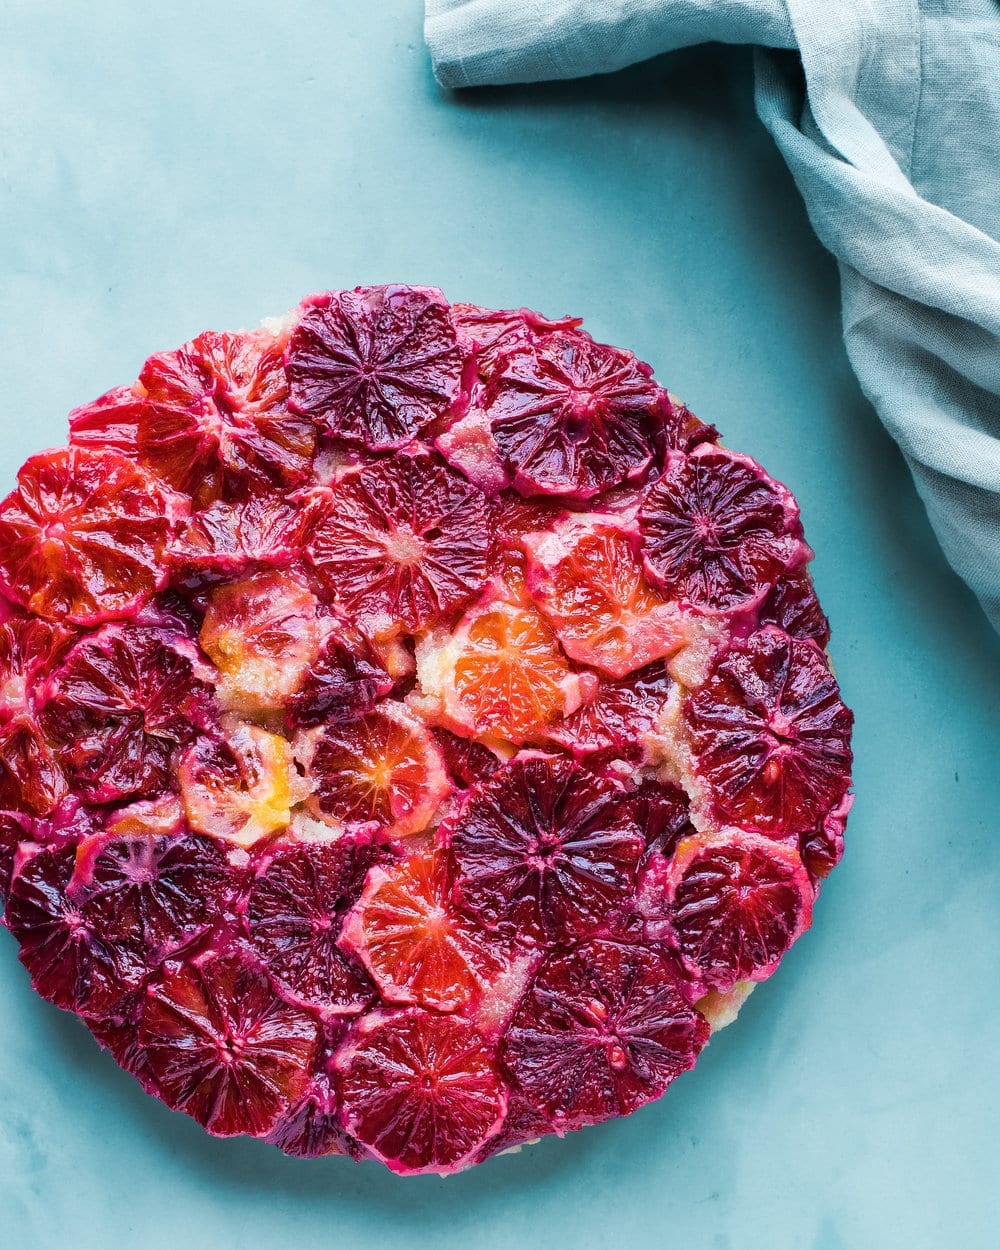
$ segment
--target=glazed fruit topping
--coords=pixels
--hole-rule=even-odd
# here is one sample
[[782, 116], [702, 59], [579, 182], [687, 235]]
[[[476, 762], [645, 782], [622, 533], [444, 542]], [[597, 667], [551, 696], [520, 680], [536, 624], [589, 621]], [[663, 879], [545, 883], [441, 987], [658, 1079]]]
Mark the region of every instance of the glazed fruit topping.
[[372, 709], [377, 701], [392, 692], [393, 681], [381, 660], [364, 634], [355, 627], [339, 622], [332, 624], [318, 655], [296, 690], [289, 697], [286, 707], [289, 723], [297, 727], [318, 725], [326, 721], [341, 722], [361, 717]]
[[0, 805], [24, 809], [32, 814], [45, 815], [53, 809], [66, 792], [66, 783], [53, 751], [36, 722], [40, 691], [47, 671], [59, 660], [73, 640], [73, 632], [36, 618], [13, 613], [0, 628]]
[[5, 905], [12, 881], [15, 861], [21, 844], [31, 842], [33, 821], [24, 813], [0, 811], [0, 909]]
[[305, 586], [290, 577], [273, 571], [219, 587], [210, 594], [199, 641], [221, 676], [218, 685], [219, 700], [225, 710], [251, 714], [283, 707], [298, 692], [317, 663], [322, 644], [325, 625], [318, 615], [319, 601]]
[[59, 760], [78, 793], [89, 801], [103, 803], [156, 795], [169, 787], [178, 753], [214, 722], [212, 689], [195, 675], [195, 665], [185, 646], [160, 631], [144, 627], [110, 625], [80, 641], [54, 675], [41, 719], [57, 748]]
[[282, 736], [249, 724], [238, 724], [225, 739], [203, 738], [190, 747], [178, 763], [177, 776], [187, 822], [194, 830], [248, 847], [289, 827], [295, 802], [306, 792], [295, 767], [290, 743]]
[[737, 831], [708, 835], [691, 834], [677, 845], [670, 861], [658, 860], [649, 869], [654, 878], [650, 927], [665, 936], [679, 952], [692, 978], [706, 987], [727, 990], [740, 980], [760, 980], [770, 975], [789, 946], [809, 924], [813, 900], [812, 885], [796, 850], [758, 836]]
[[240, 951], [172, 968], [145, 994], [138, 1035], [161, 1096], [169, 1107], [187, 1112], [212, 1132], [224, 1136], [246, 1133], [263, 1136], [273, 1128], [280, 1114], [305, 1088], [319, 1040], [318, 1024], [310, 1014], [277, 998], [268, 981]]
[[81, 904], [69, 894], [76, 861], [76, 848], [72, 846], [35, 850], [15, 874], [3, 920], [20, 944], [20, 959], [31, 975], [33, 987], [56, 1006], [86, 1014], [104, 1015], [111, 1011], [128, 986], [141, 977], [141, 970], [135, 966], [133, 950], [123, 943], [110, 947], [102, 941], [83, 914]]
[[0, 509], [0, 907], [37, 993], [75, 1014], [145, 1090], [219, 1135], [256, 1135], [291, 1156], [376, 1159], [397, 1173], [452, 1173], [534, 1140], [633, 1112], [662, 1095], [808, 926], [821, 883], [842, 857], [850, 794], [851, 722], [824, 651], [830, 632], [807, 569], [810, 558], [792, 495], [752, 460], [729, 450], [630, 353], [592, 340], [575, 319], [449, 303], [432, 287], [378, 286], [315, 295], [266, 330], [201, 336], [146, 361], [138, 380], [72, 412], [69, 446], [30, 458]]
[[530, 1102], [563, 1128], [574, 1128], [630, 1113], [659, 1096], [676, 1077], [693, 1065], [709, 1031], [706, 1022], [685, 999], [670, 956], [654, 946], [634, 946], [594, 939], [566, 954], [556, 953], [547, 957], [512, 1022], [501, 1049], [502, 1061]]
[[613, 485], [640, 477], [653, 461], [664, 436], [666, 396], [652, 380], [650, 370], [629, 353], [597, 343], [581, 331], [563, 330], [545, 336], [530, 350], [512, 352], [493, 375], [481, 402], [497, 451], [517, 490], [524, 495], [549, 494], [587, 500]]
[[736, 644], [719, 659], [705, 684], [685, 701], [684, 711], [694, 753], [693, 769], [703, 785], [711, 808], [720, 820], [765, 832], [793, 834], [808, 831], [843, 799], [850, 781], [852, 716], [840, 700], [838, 688], [821, 651], [811, 642], [795, 640], [775, 628], [765, 628]]
[[811, 639], [824, 649], [830, 640], [829, 623], [820, 605], [807, 570], [803, 567], [789, 573], [777, 581], [764, 600], [759, 610], [758, 621], [760, 625], [773, 624], [795, 638]]
[[617, 678], [679, 650], [685, 641], [684, 622], [674, 605], [648, 584], [629, 531], [609, 518], [575, 516], [560, 523], [548, 532], [528, 534], [521, 542], [528, 554], [527, 586], [532, 599], [550, 622], [567, 656]]
[[225, 580], [266, 567], [288, 565], [301, 552], [309, 509], [298, 503], [289, 502], [279, 495], [261, 493], [237, 502], [215, 501], [205, 509], [192, 515], [181, 531], [171, 552], [180, 584], [196, 587], [202, 582]]
[[653, 736], [675, 683], [664, 662], [656, 662], [620, 680], [602, 677], [595, 695], [573, 714], [565, 718], [551, 733], [551, 738], [578, 756], [602, 756], [611, 760], [640, 764], [650, 762], [656, 750]]
[[206, 333], [177, 351], [149, 357], [135, 386], [118, 388], [70, 415], [71, 441], [78, 446], [110, 448], [138, 461], [168, 484], [201, 504], [270, 485], [291, 486], [307, 477], [317, 439], [311, 423], [287, 411], [288, 386], [282, 363], [284, 340], [260, 330], [249, 335]]
[[361, 967], [344, 954], [338, 944], [344, 917], [361, 892], [368, 870], [387, 857], [373, 842], [340, 840], [333, 842], [293, 843], [281, 847], [263, 864], [251, 888], [247, 908], [247, 924], [252, 943], [273, 981], [284, 995], [333, 1015], [358, 1013], [373, 999], [371, 986]]
[[168, 495], [143, 471], [117, 452], [98, 452], [71, 448], [31, 457], [19, 472], [17, 489], [0, 504], [0, 590], [42, 619], [88, 625], [104, 620], [127, 617], [167, 581], [163, 557], [183, 505]]
[[401, 453], [391, 460], [380, 460], [335, 484], [326, 502], [325, 515], [310, 539], [309, 556], [325, 586], [373, 632], [393, 632], [401, 627], [412, 633], [450, 619], [474, 596], [484, 582], [488, 536], [488, 507], [484, 497], [441, 461], [426, 453]]
[[155, 836], [148, 834], [127, 837], [100, 835], [83, 844], [76, 870], [76, 894], [82, 901], [82, 915], [98, 937], [111, 949], [124, 939], [133, 948], [142, 975], [207, 938], [215, 927], [228, 924], [242, 886], [241, 870], [219, 840], [182, 831], [175, 834]]
[[338, 1099], [329, 1074], [322, 1070], [313, 1077], [302, 1096], [285, 1112], [265, 1139], [293, 1158], [316, 1158], [334, 1154], [361, 1157], [361, 1150], [341, 1128]]
[[500, 1128], [507, 1099], [487, 1043], [474, 1026], [458, 1016], [436, 1014], [413, 1008], [395, 1012], [373, 1013], [362, 1020], [335, 1059], [348, 1132], [394, 1170], [411, 1172], [459, 1169]]
[[701, 608], [729, 611], [759, 598], [795, 560], [805, 559], [798, 537], [799, 523], [791, 498], [752, 461], [712, 447], [702, 447], [689, 456], [676, 451], [669, 456], [666, 469], [645, 494], [639, 514], [645, 559], [652, 577], [674, 597]]
[[539, 739], [551, 725], [573, 712], [597, 683], [592, 675], [573, 672], [550, 626], [536, 610], [499, 600], [489, 600], [467, 613], [452, 634], [429, 635], [417, 649], [418, 676], [422, 692], [432, 701], [443, 724], [471, 737], [505, 740], [518, 745]]
[[462, 908], [491, 928], [507, 921], [522, 934], [543, 941], [570, 941], [596, 931], [609, 909], [628, 895], [644, 843], [621, 786], [587, 771], [563, 757], [524, 753], [474, 790], [448, 834], [448, 845], [458, 873], [457, 892]]
[[291, 337], [286, 359], [293, 409], [311, 417], [331, 434], [362, 443], [373, 450], [402, 447], [420, 430], [461, 403], [465, 362], [441, 292], [428, 288], [385, 286], [319, 297], [304, 312]]
[[460, 340], [468, 350], [474, 351], [477, 373], [485, 380], [489, 380], [510, 353], [519, 350], [529, 350], [551, 332], [577, 329], [581, 323], [580, 319], [568, 317], [556, 320], [550, 320], [529, 309], [509, 310], [493, 310], [469, 304], [454, 304], [451, 310], [451, 316]]
[[317, 818], [328, 820], [334, 825], [377, 823], [387, 835], [399, 837], [425, 830], [450, 788], [442, 758], [430, 731], [400, 703], [387, 700], [359, 719], [343, 723], [327, 723], [297, 739], [299, 758], [311, 787], [309, 803]]
[[414, 1002], [446, 1012], [460, 1008], [494, 979], [501, 965], [489, 942], [477, 927], [466, 925], [452, 901], [447, 859], [423, 852], [370, 874], [367, 886], [345, 927], [344, 942], [365, 964], [377, 982], [384, 1000], [391, 1002]]

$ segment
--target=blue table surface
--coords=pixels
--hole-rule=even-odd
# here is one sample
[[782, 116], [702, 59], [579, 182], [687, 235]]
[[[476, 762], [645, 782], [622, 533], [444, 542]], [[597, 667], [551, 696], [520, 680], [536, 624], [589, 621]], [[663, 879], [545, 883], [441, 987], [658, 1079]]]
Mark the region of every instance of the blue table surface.
[[511, 1246], [705, 1250], [990, 1250], [1000, 1244], [998, 1025], [1000, 790], [996, 727], [1000, 690], [998, 640], [939, 552], [902, 460], [859, 391], [842, 349], [836, 267], [813, 237], [790, 177], [752, 113], [749, 53], [703, 48], [587, 82], [448, 97], [434, 85], [421, 39], [419, 0], [258, 1], [4, 0], [0, 3], [0, 475], [5, 486], [29, 453], [62, 440], [67, 409], [135, 375], [144, 357], [208, 326], [231, 329], [283, 311], [308, 290], [390, 280], [440, 284], [451, 298], [583, 314], [595, 335], [632, 347], [699, 413], [792, 486], [801, 503], [845, 696], [856, 712], [857, 794], [845, 861], [824, 890], [812, 930], [668, 1096], [634, 1116], [508, 1157], [455, 1179], [398, 1180], [379, 1167], [334, 1158], [301, 1164], [253, 1141], [218, 1141], [141, 1093], [78, 1024], [34, 996], [7, 934], [0, 938], [0, 1246], [22, 1249], [273, 1250], [366, 1244], [389, 1250], [488, 1250]]

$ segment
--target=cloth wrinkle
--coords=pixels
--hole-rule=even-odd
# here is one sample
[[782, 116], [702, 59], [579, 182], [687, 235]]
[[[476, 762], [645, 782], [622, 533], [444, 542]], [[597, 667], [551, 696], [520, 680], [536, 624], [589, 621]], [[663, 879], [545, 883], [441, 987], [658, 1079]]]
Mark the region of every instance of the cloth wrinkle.
[[923, 101], [924, 69], [924, 45], [926, 34], [926, 27], [922, 11], [918, 16], [917, 49], [917, 56], [919, 68], [919, 79], [916, 104], [914, 109], [912, 134], [906, 172], [912, 181], [914, 170], [917, 138]]

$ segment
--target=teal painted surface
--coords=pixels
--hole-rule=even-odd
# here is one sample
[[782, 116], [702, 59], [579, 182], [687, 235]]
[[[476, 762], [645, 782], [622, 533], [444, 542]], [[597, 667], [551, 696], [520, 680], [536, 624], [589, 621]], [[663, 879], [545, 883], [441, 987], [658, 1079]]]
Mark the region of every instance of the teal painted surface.
[[813, 929], [666, 1099], [634, 1117], [540, 1146], [458, 1178], [407, 1181], [339, 1159], [298, 1164], [257, 1143], [215, 1141], [142, 1094], [75, 1022], [34, 997], [7, 935], [0, 938], [0, 1245], [21, 1249], [282, 1250], [369, 1245], [384, 1250], [604, 1250], [994, 1250], [1000, 1227], [997, 1040], [1000, 951], [1000, 766], [997, 759], [1000, 648], [974, 603], [945, 566], [900, 459], [859, 393], [841, 348], [836, 273], [810, 232], [790, 180], [752, 114], [746, 54], [704, 49], [596, 82], [447, 99], [433, 86], [420, 38], [418, 0], [134, 4], [127, 0], [0, 0], [0, 468], [5, 485], [28, 453], [63, 439], [66, 410], [135, 374], [145, 354], [177, 344], [205, 326], [234, 327], [283, 310], [309, 289], [391, 279], [439, 283], [452, 298], [585, 314], [594, 334], [637, 349], [696, 410], [791, 485], [800, 499], [845, 695], [857, 712], [858, 796], [844, 864], [825, 889]]

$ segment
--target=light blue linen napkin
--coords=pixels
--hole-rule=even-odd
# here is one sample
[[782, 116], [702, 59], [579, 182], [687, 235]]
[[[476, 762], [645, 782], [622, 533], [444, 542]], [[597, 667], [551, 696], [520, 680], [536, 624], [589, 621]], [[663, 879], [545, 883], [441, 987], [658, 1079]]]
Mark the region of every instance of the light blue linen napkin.
[[818, 236], [840, 263], [845, 344], [862, 387], [904, 452], [946, 556], [980, 598], [994, 625], [1000, 630], [1000, 0], [427, 0], [425, 33], [438, 79], [448, 88], [565, 78], [612, 70], [669, 50], [709, 40], [760, 45], [756, 54], [756, 107], [790, 166]]

